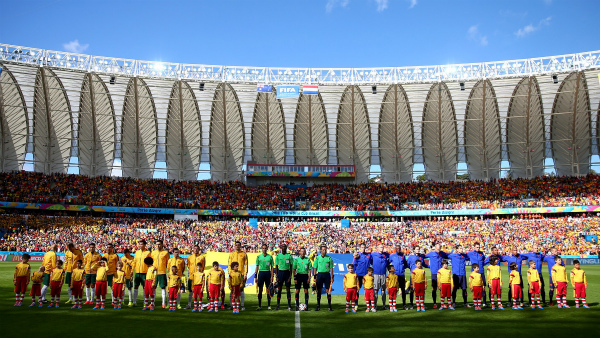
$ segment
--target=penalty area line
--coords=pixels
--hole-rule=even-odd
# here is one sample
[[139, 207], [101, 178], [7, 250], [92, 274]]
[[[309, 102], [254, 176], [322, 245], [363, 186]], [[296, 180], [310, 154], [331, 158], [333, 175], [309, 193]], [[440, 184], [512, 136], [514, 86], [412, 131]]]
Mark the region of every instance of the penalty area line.
[[301, 334], [300, 315], [300, 311], [296, 311], [295, 316], [295, 338], [301, 338]]

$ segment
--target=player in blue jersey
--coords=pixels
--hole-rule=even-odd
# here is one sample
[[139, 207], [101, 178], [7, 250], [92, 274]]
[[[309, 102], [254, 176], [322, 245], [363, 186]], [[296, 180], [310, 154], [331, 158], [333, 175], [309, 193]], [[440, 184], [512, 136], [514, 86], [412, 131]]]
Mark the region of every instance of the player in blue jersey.
[[[515, 270], [519, 275], [521, 280], [520, 285], [522, 291], [523, 289], [523, 280], [521, 272], [522, 262], [523, 260], [527, 261], [527, 257], [519, 254], [517, 248], [513, 247], [509, 255], [504, 255], [500, 256], [502, 260], [508, 263], [508, 269], [509, 275], [513, 271], [510, 266], [513, 262], [517, 265]], [[508, 299], [508, 306], [510, 306], [512, 299], [512, 289], [509, 284]], [[523, 298], [520, 298], [520, 306], [523, 307]]]
[[[492, 264], [490, 262], [492, 258], [496, 258], [499, 260], [495, 263], [498, 265], [502, 265], [503, 260], [502, 257], [499, 252], [498, 248], [495, 246], [493, 246], [491, 250], [491, 254], [485, 258], [484, 265], [488, 265]], [[491, 304], [491, 293], [488, 293], [488, 298]]]
[[370, 264], [370, 254], [366, 252], [366, 243], [361, 243], [359, 249], [359, 251], [354, 254], [353, 264], [354, 266], [354, 270], [357, 275], [358, 279], [358, 283], [357, 298], [355, 302], [355, 306], [358, 306], [358, 298], [360, 290], [363, 285], [363, 278], [367, 273], [367, 269]]
[[437, 309], [438, 307], [437, 302], [437, 288], [438, 290], [437, 275], [438, 271], [442, 266], [442, 261], [448, 258], [448, 255], [440, 249], [440, 244], [436, 243], [434, 247], [434, 251], [428, 253], [424, 256], [429, 258], [429, 263], [432, 282], [432, 299], [434, 304], [432, 308]]
[[371, 264], [373, 268], [374, 282], [374, 308], [377, 309], [378, 293], [381, 288], [381, 294], [382, 300], [383, 310], [386, 310], [386, 294], [387, 268], [389, 264], [389, 253], [384, 252], [384, 247], [382, 243], [377, 246], [377, 252], [371, 253]]
[[[473, 263], [477, 263], [480, 268], [480, 271], [483, 271], [484, 269], [486, 257], [485, 258], [485, 253], [481, 251], [481, 247], [479, 242], [475, 242], [473, 246], [472, 250], [466, 253], [471, 263], [471, 272], [473, 272]], [[484, 286], [482, 289], [482, 307], [487, 307], [485, 285], [487, 285], [485, 277], [485, 273], [481, 273], [482, 283], [483, 281]]]
[[395, 253], [391, 254], [389, 260], [390, 260], [390, 264], [394, 266], [395, 273], [398, 277], [398, 282], [402, 297], [403, 307], [405, 310], [407, 309], [406, 304], [406, 288], [405, 269], [408, 268], [408, 264], [406, 258], [404, 254], [401, 250], [400, 244], [396, 244], [395, 249]]
[[466, 266], [466, 262], [469, 258], [463, 251], [462, 245], [457, 245], [454, 252], [448, 255], [448, 258], [451, 260], [453, 279], [452, 302], [454, 307], [456, 308], [456, 302], [457, 290], [460, 288], [462, 291], [463, 301], [465, 307], [471, 307], [467, 302], [467, 289]]
[[[549, 276], [549, 301], [550, 301], [549, 305], [553, 307], [554, 291], [555, 287], [556, 287], [553, 282], [552, 273], [552, 267], [556, 264], [555, 262], [555, 258], [558, 254], [556, 247], [552, 247], [549, 252], [546, 252], [546, 255], [544, 255], [543, 261], [547, 263], [548, 270]], [[564, 262], [561, 261], [561, 263], [564, 267]]]
[[[532, 251], [523, 255], [529, 261], [534, 261], [536, 270], [538, 270], [539, 277], [540, 291], [543, 305], [546, 306], [545, 297], [545, 282], [542, 273], [542, 266], [545, 256], [539, 251], [539, 247], [537, 244], [533, 244]], [[528, 297], [530, 304], [532, 301], [531, 294], [532, 293], [528, 292]]]
[[[425, 255], [421, 253], [421, 249], [418, 245], [413, 248], [413, 254], [412, 254], [407, 258], [407, 262], [410, 269], [411, 275], [411, 279], [413, 270], [416, 268], [416, 263], [417, 261], [421, 261], [423, 269], [424, 268], [429, 268], [429, 265], [428, 265], [424, 263], [425, 259]], [[410, 309], [412, 310], [414, 307], [414, 289], [411, 285], [410, 290]], [[411, 284], [412, 286], [412, 282], [411, 280]]]

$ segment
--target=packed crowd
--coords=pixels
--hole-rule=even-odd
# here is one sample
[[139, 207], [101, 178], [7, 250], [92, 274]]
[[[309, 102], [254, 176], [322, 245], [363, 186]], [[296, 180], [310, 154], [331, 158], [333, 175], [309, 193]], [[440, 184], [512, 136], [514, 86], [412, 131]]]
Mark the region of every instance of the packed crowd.
[[453, 209], [534, 207], [549, 206], [555, 207], [600, 204], [600, 175], [590, 175], [579, 177], [556, 177], [548, 176], [531, 179], [501, 179], [488, 182], [479, 181], [435, 182], [431, 181], [390, 184], [367, 183], [354, 185], [328, 184], [290, 190], [284, 186], [273, 184], [250, 187], [241, 182], [175, 181], [160, 179], [145, 180], [113, 177], [90, 177], [79, 175], [56, 174], [48, 175], [25, 171], [20, 172], [0, 173], [0, 201], [18, 202], [139, 207], [208, 209], [215, 210], [283, 210], [307, 209], [318, 210], [354, 210]]
[[302, 246], [312, 250], [322, 243], [327, 244], [330, 252], [341, 253], [354, 252], [359, 244], [364, 243], [371, 247], [382, 244], [390, 253], [398, 242], [405, 248], [412, 248], [415, 244], [430, 250], [436, 242], [449, 252], [457, 244], [470, 247], [477, 241], [488, 250], [494, 245], [503, 252], [512, 249], [525, 250], [536, 244], [546, 248], [556, 247], [561, 254], [576, 255], [597, 254], [596, 245], [582, 238], [581, 233], [594, 233], [600, 235], [600, 217], [573, 218], [569, 217], [527, 219], [523, 218], [478, 220], [457, 217], [440, 220], [400, 222], [354, 222], [347, 228], [341, 228], [338, 223], [316, 222], [287, 222], [259, 223], [257, 228], [250, 227], [247, 222], [225, 221], [202, 222], [196, 221], [150, 220], [107, 218], [87, 218], [38, 216], [0, 215], [0, 228], [6, 232], [0, 240], [0, 251], [24, 251], [31, 252], [44, 251], [52, 243], [59, 244], [59, 252], [64, 252], [68, 243], [73, 242], [85, 250], [89, 243], [95, 243], [100, 251], [112, 242], [117, 252], [134, 247], [135, 241], [142, 238], [151, 244], [157, 239], [163, 239], [167, 248], [178, 248], [184, 253], [190, 253], [195, 244], [199, 244], [205, 251], [228, 252], [233, 250], [235, 240], [241, 241], [248, 252], [259, 252], [261, 244], [266, 243], [273, 249], [285, 242], [294, 253]]

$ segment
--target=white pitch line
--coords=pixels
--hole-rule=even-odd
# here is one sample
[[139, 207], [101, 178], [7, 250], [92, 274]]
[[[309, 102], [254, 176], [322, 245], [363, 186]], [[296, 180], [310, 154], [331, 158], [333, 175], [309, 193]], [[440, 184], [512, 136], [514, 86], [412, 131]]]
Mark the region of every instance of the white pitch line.
[[295, 338], [301, 338], [301, 334], [300, 317], [300, 311], [296, 311], [295, 318]]

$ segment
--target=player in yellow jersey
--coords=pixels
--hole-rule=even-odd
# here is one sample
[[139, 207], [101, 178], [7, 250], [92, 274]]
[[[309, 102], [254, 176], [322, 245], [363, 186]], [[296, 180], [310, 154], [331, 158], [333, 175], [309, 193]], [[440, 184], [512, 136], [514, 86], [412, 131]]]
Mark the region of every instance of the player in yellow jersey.
[[557, 254], [554, 259], [555, 264], [552, 268], [552, 282], [555, 287], [556, 291], [556, 296], [558, 308], [570, 308], [567, 304], [567, 289], [568, 281], [566, 272], [566, 268], [562, 264], [562, 258]]
[[397, 312], [396, 303], [397, 294], [399, 283], [398, 277], [395, 273], [395, 267], [391, 263], [388, 267], [389, 272], [386, 278], [386, 286], [388, 290], [389, 298], [389, 304], [390, 312]]
[[224, 287], [225, 281], [225, 276], [223, 270], [219, 268], [219, 264], [216, 260], [212, 265], [213, 268], [208, 272], [208, 277], [206, 280], [206, 286], [209, 291], [209, 307], [208, 312], [218, 312], [218, 301], [221, 291]]
[[192, 291], [193, 287], [193, 275], [196, 271], [196, 266], [200, 263], [202, 268], [201, 271], [204, 271], [205, 262], [205, 258], [201, 251], [200, 247], [196, 244], [193, 248], [193, 253], [187, 257], [188, 274], [188, 278], [187, 287], [189, 292], [188, 295], [188, 304], [185, 309], [192, 309], [192, 303], [194, 300], [194, 296]]
[[[173, 251], [173, 257], [171, 257], [168, 261], [168, 265], [169, 267], [176, 266], [177, 268], [177, 274], [181, 279], [183, 284], [183, 279], [185, 268], [185, 263], [184, 259], [179, 256], [180, 252], [179, 248], [174, 248]], [[176, 303], [177, 309], [181, 309], [180, 302], [181, 297], [181, 293], [178, 293], [178, 297]], [[185, 288], [184, 284], [181, 285]]]
[[144, 278], [144, 306], [142, 312], [147, 310], [152, 311], [154, 310], [155, 292], [157, 286], [156, 282], [157, 270], [153, 265], [153, 259], [150, 257], [145, 257], [143, 262], [146, 266], [146, 272]]
[[72, 295], [71, 283], [71, 279], [72, 271], [76, 265], [77, 260], [83, 260], [83, 254], [81, 250], [77, 249], [73, 243], [69, 243], [67, 246], [68, 250], [65, 253], [65, 283], [68, 287], [68, 291], [69, 299], [64, 304], [69, 304], [73, 302], [74, 298]]
[[521, 310], [523, 309], [520, 305], [519, 301], [522, 297], [522, 291], [521, 284], [522, 282], [520, 273], [517, 269], [518, 267], [517, 263], [513, 262], [509, 266], [510, 268], [509, 285], [511, 292], [513, 303], [512, 309], [517, 310]]
[[471, 267], [473, 271], [472, 271], [469, 277], [469, 283], [468, 283], [473, 295], [472, 297], [474, 302], [474, 307], [476, 311], [482, 311], [482, 300], [484, 285], [482, 274], [480, 272], [479, 263], [473, 263]]
[[[189, 279], [192, 283], [190, 294], [192, 295], [194, 302], [194, 307], [191, 312], [199, 311], [197, 312], [202, 312], [202, 308], [203, 288], [205, 282], [204, 267], [204, 262], [199, 262], [195, 265], [196, 269], [194, 273], [190, 274]], [[189, 270], [193, 270], [190, 267]]]
[[102, 257], [95, 249], [96, 247], [94, 243], [89, 243], [89, 251], [84, 257], [84, 261], [83, 261], [85, 268], [86, 278], [85, 282], [86, 286], [86, 301], [83, 305], [90, 305], [94, 304], [95, 293], [96, 275], [99, 263]]
[[234, 261], [231, 265], [232, 271], [229, 272], [229, 285], [232, 302], [232, 307], [233, 313], [240, 313], [240, 298], [241, 288], [244, 282], [244, 278], [243, 274], [239, 270], [239, 263]]
[[83, 284], [85, 280], [85, 271], [83, 268], [83, 260], [77, 260], [72, 270], [71, 275], [70, 289], [72, 290], [73, 301], [74, 305], [70, 309], [81, 309], [82, 302], [83, 288]]
[[491, 304], [492, 310], [495, 310], [494, 301], [494, 295], [498, 304], [499, 310], [504, 310], [501, 301], [502, 280], [502, 276], [499, 264], [498, 266], [499, 258], [496, 256], [492, 256], [489, 261], [490, 261], [490, 266], [487, 267], [487, 272], [486, 279], [488, 283], [490, 294]]
[[99, 309], [103, 310], [105, 306], [106, 295], [107, 293], [108, 276], [108, 272], [107, 259], [105, 258], [101, 258], [100, 265], [97, 269], [96, 274], [96, 289], [95, 287], [96, 304], [93, 309]]
[[366, 309], [365, 312], [377, 312], [374, 302], [374, 280], [373, 271], [374, 271], [372, 267], [367, 267], [367, 275], [364, 276], [363, 279], [364, 297], [366, 305]]
[[162, 240], [155, 240], [155, 249], [151, 253], [151, 257], [153, 258], [154, 264], [153, 266], [157, 269], [157, 288], [160, 286], [161, 290], [162, 308], [165, 310], [168, 296], [167, 294], [168, 286], [168, 275], [170, 272], [170, 267], [173, 265], [169, 263], [170, 255], [169, 251], [164, 248], [164, 244]]
[[126, 280], [125, 272], [123, 270], [124, 265], [122, 261], [118, 261], [116, 265], [116, 270], [114, 274], [112, 290], [112, 295], [114, 296], [113, 305], [114, 309], [121, 309], [121, 305], [123, 301], [124, 297], [124, 292]]
[[[63, 267], [63, 263], [61, 259], [56, 262], [56, 267], [52, 271], [50, 278], [51, 300], [50, 304], [49, 304], [48, 308], [56, 307], [57, 309], [59, 306], [60, 296], [63, 284], [64, 284], [64, 277], [65, 273]], [[55, 305], [52, 304], [55, 303]]]
[[587, 277], [586, 276], [584, 270], [580, 268], [580, 262], [576, 258], [573, 262], [574, 268], [570, 273], [570, 279], [575, 292], [575, 300], [576, 308], [579, 308], [579, 300], [581, 300], [584, 308], [589, 309], [589, 307], [586, 302]]
[[107, 286], [110, 290], [111, 294], [111, 302], [114, 308], [115, 304], [115, 297], [113, 293], [113, 289], [112, 288], [114, 275], [116, 274], [116, 266], [119, 261], [119, 256], [115, 253], [113, 244], [110, 242], [107, 246], [107, 252], [101, 257], [106, 258], [107, 262]]
[[425, 271], [422, 267], [422, 263], [420, 259], [415, 262], [416, 267], [413, 271], [411, 281], [414, 292], [417, 305], [417, 312], [421, 311], [425, 313], [424, 299], [425, 291], [427, 287], [427, 280], [426, 276]]
[[37, 271], [33, 273], [31, 278], [32, 284], [31, 290], [30, 291], [30, 295], [32, 298], [32, 302], [30, 306], [28, 307], [34, 307], [36, 303], [36, 296], [39, 297], [39, 307], [42, 307], [41, 288], [42, 283], [44, 276], [44, 270], [45, 270], [44, 266], [40, 266], [40, 267]]
[[133, 306], [133, 266], [134, 258], [131, 254], [131, 252], [127, 247], [123, 253], [125, 254], [120, 259], [123, 264], [123, 270], [125, 274], [125, 285], [128, 290], [129, 306]]
[[544, 308], [541, 306], [540, 297], [540, 278], [538, 270], [536, 268], [536, 262], [533, 260], [529, 260], [529, 265], [530, 267], [527, 272], [527, 276], [529, 287], [529, 293], [531, 294], [530, 303], [532, 309], [535, 309], [535, 304], [537, 300], [537, 306], [540, 310]]
[[440, 296], [441, 304], [439, 310], [447, 309], [448, 308], [451, 310], [455, 310], [452, 304], [451, 300], [451, 296], [453, 284], [452, 271], [448, 269], [448, 260], [443, 259], [442, 262], [442, 268], [438, 269], [437, 278], [438, 288], [440, 291]]
[[18, 264], [15, 268], [13, 283], [15, 287], [14, 289], [16, 301], [14, 306], [22, 306], [22, 302], [24, 298], [30, 279], [30, 274], [31, 268], [28, 262], [30, 258], [30, 254], [22, 254], [22, 262]]
[[[231, 271], [233, 262], [238, 262], [239, 266], [239, 270], [243, 277], [244, 277], [244, 281], [241, 286], [240, 290], [241, 308], [243, 312], [245, 310], [244, 306], [245, 302], [245, 294], [244, 287], [246, 283], [248, 271], [248, 257], [246, 252], [242, 251], [242, 246], [240, 241], [235, 241], [235, 251], [231, 252], [229, 255], [228, 263], [229, 271]], [[230, 303], [232, 303], [231, 294], [230, 295]]]
[[57, 261], [56, 250], [57, 252], [58, 247], [55, 243], [49, 247], [49, 251], [45, 253], [43, 258], [42, 265], [45, 269], [44, 272], [43, 285], [41, 291], [41, 297], [43, 303], [47, 303], [46, 297], [47, 289], [50, 288], [50, 282], [52, 270], [56, 267]]
[[168, 285], [169, 289], [169, 311], [176, 311], [176, 304], [178, 299], [181, 292], [181, 288], [182, 282], [177, 266], [173, 265], [171, 268], [171, 272], [169, 275], [169, 281]]
[[146, 247], [146, 241], [142, 239], [137, 242], [138, 250], [135, 252], [133, 265], [134, 281], [133, 304], [127, 305], [130, 307], [137, 305], [138, 291], [140, 285], [142, 285], [143, 291], [145, 295], [146, 291], [145, 284], [145, 279], [149, 268], [145, 262], [145, 258], [151, 258], [151, 253]]
[[346, 295], [346, 308], [345, 313], [349, 313], [350, 307], [352, 307], [352, 312], [356, 314], [356, 311], [353, 306], [352, 306], [358, 296], [357, 290], [358, 288], [358, 277], [354, 270], [354, 264], [348, 264], [348, 273], [345, 274], [343, 284]]

